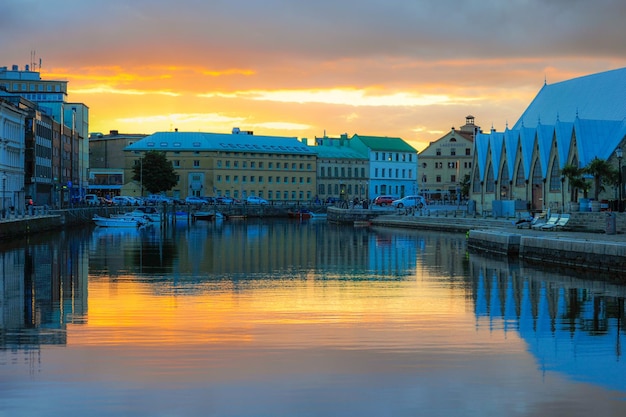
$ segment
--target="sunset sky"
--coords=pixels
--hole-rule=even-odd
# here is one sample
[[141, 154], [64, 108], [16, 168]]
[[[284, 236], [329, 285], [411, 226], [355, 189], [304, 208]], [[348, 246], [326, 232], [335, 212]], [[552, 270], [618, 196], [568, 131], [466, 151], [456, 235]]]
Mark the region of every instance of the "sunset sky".
[[470, 113], [484, 130], [504, 130], [507, 123], [512, 126], [545, 82], [553, 83], [579, 76], [626, 66], [626, 2], [619, 0], [512, 0], [508, 1], [408, 0], [229, 0], [1, 0], [0, 5], [0, 66], [35, 64], [44, 79], [68, 79], [69, 101], [85, 103], [90, 109], [90, 132], [152, 133], [171, 130], [225, 133], [236, 127], [263, 135], [306, 137], [360, 134], [401, 137], [420, 150], [453, 127], [460, 127]]

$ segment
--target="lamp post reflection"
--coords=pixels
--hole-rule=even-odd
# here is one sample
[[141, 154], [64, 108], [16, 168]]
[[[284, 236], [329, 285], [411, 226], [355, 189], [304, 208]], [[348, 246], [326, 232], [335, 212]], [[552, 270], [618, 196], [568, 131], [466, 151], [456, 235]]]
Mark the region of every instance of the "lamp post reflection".
[[623, 148], [619, 147], [616, 149], [616, 153], [618, 161], [618, 212], [622, 212], [622, 165], [621, 165], [623, 154], [622, 149]]

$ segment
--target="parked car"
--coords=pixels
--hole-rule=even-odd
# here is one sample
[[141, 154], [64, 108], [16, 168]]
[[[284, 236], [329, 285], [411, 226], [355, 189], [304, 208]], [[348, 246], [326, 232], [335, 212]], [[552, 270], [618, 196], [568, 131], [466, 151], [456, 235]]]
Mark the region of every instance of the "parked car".
[[84, 198], [84, 202], [88, 205], [100, 205], [101, 203], [101, 201], [99, 197], [95, 194], [86, 194]]
[[395, 196], [389, 195], [380, 195], [374, 199], [374, 204], [380, 206], [384, 206], [391, 205], [393, 201], [399, 199]]
[[410, 207], [422, 208], [426, 206], [426, 202], [425, 198], [419, 195], [411, 195], [391, 202], [392, 206], [397, 208]]
[[173, 204], [172, 200], [168, 197], [163, 195], [157, 194], [153, 194], [148, 196], [145, 200], [146, 203], [151, 204], [162, 204], [164, 203], [169, 204]]
[[207, 201], [204, 199], [200, 197], [194, 196], [189, 196], [185, 198], [185, 203], [191, 205], [200, 205], [207, 204]]
[[221, 197], [217, 197], [216, 200], [217, 204], [231, 204], [235, 201], [233, 199], [228, 197], [224, 197], [220, 196]]
[[132, 197], [120, 196], [116, 196], [112, 197], [111, 201], [113, 205], [135, 205], [134, 201], [135, 200], [130, 198]]
[[266, 205], [268, 204], [268, 201], [260, 197], [254, 196], [250, 196], [246, 198], [246, 202], [249, 204], [253, 204]]

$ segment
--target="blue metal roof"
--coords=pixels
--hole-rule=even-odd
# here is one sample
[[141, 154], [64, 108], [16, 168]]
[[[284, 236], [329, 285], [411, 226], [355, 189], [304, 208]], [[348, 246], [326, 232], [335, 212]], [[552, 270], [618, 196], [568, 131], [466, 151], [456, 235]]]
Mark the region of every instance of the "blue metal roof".
[[294, 137], [263, 136], [244, 134], [230, 134], [187, 132], [157, 132], [145, 138], [126, 147], [126, 151], [148, 151], [152, 150], [163, 151], [208, 151], [241, 152], [271, 153], [280, 154], [304, 154], [315, 155], [315, 149], [306, 145]]
[[589, 75], [552, 84], [545, 84], [514, 126], [513, 129], [518, 129], [522, 127], [534, 127], [541, 123], [551, 124], [558, 120], [565, 122], [573, 122], [578, 117], [585, 119], [610, 120], [622, 120], [626, 115], [626, 67], [613, 70]]

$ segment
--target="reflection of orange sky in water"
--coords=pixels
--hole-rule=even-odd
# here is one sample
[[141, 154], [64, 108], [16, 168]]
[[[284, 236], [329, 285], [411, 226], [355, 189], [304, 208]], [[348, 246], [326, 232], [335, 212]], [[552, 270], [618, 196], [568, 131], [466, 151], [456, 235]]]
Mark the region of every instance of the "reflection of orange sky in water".
[[471, 350], [471, 341], [476, 335], [473, 307], [463, 290], [432, 285], [425, 281], [369, 281], [355, 282], [310, 280], [280, 281], [274, 286], [268, 286], [269, 281], [252, 281], [240, 283], [240, 288], [233, 289], [232, 282], [210, 282], [195, 284], [192, 291], [166, 283], [148, 284], [125, 281], [116, 283], [90, 282], [88, 314], [84, 324], [68, 327], [68, 342], [73, 345], [189, 345], [232, 345], [243, 349], [248, 345], [260, 344], [278, 347], [302, 347], [385, 348], [399, 349], [412, 348], [421, 343], [455, 345]]

